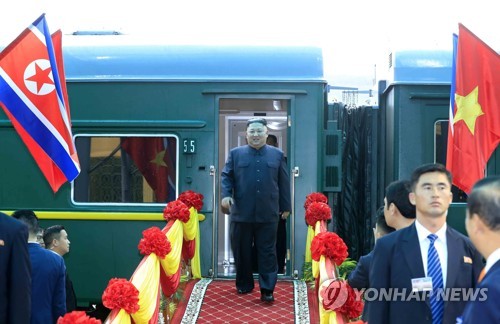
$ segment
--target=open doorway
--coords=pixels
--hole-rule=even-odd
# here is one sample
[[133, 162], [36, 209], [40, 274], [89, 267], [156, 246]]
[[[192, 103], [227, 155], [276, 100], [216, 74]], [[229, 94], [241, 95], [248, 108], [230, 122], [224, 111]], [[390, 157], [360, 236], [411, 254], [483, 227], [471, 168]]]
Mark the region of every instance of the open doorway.
[[[278, 147], [287, 155], [289, 145], [288, 136], [288, 112], [291, 100], [277, 97], [270, 98], [220, 98], [219, 103], [219, 143], [218, 170], [222, 171], [229, 152], [232, 148], [246, 144], [246, 123], [248, 119], [256, 116], [264, 118], [267, 120], [269, 134], [275, 135], [277, 139]], [[218, 235], [217, 244], [217, 277], [235, 277], [235, 272], [234, 261], [230, 243], [229, 227], [230, 221], [230, 216], [225, 214], [218, 207], [217, 214], [217, 231]], [[289, 248], [289, 240], [287, 235], [286, 243], [287, 249], [286, 258], [289, 259], [288, 246]], [[220, 197], [220, 188], [218, 196]]]

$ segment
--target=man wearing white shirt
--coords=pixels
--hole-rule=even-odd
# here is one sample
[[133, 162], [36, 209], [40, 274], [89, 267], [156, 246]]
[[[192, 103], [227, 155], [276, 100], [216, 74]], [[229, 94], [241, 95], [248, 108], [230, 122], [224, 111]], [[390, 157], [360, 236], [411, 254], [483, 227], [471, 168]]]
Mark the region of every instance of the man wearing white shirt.
[[500, 309], [499, 305], [500, 295], [500, 177], [496, 176], [483, 179], [476, 183], [467, 201], [466, 221], [465, 221], [467, 233], [478, 250], [486, 259], [486, 265], [484, 269], [484, 276], [478, 285], [478, 289], [486, 291], [486, 299], [483, 300], [479, 299], [470, 301], [466, 306], [462, 319], [462, 323], [500, 323]]
[[416, 206], [416, 220], [414, 224], [385, 236], [379, 239], [376, 244], [369, 278], [371, 287], [379, 293], [378, 299], [369, 302], [368, 320], [370, 324], [387, 324], [394, 323], [417, 324], [430, 323], [434, 324], [455, 323], [456, 319], [463, 311], [465, 304], [464, 296], [455, 294], [452, 301], [446, 297], [446, 291], [455, 288], [474, 288], [483, 265], [481, 256], [467, 237], [446, 225], [447, 212], [452, 200], [450, 172], [441, 164], [427, 164], [418, 168], [412, 173], [411, 182], [410, 202]]

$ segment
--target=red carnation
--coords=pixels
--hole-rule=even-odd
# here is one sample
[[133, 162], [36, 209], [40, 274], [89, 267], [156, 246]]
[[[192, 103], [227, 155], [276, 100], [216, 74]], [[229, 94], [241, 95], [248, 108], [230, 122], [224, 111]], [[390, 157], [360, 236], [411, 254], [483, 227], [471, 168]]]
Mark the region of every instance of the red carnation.
[[306, 223], [310, 226], [315, 226], [316, 222], [319, 221], [326, 221], [331, 219], [332, 218], [331, 214], [331, 210], [329, 206], [325, 203], [321, 202], [312, 202], [307, 209], [305, 215]]
[[189, 221], [190, 214], [188, 206], [186, 204], [179, 200], [174, 200], [176, 201], [169, 202], [165, 208], [163, 212], [163, 216], [167, 221], [174, 220], [174, 221], [178, 219], [179, 220], [185, 223]]
[[143, 255], [149, 255], [154, 252], [159, 258], [164, 258], [171, 250], [171, 245], [168, 239], [164, 233], [157, 227], [152, 227], [143, 231], [143, 237], [140, 241], [138, 245], [139, 252]]
[[135, 286], [130, 282], [125, 279], [113, 278], [109, 282], [107, 287], [104, 292], [102, 296], [103, 305], [108, 308], [112, 310], [117, 309], [123, 309], [129, 314], [136, 313], [139, 309], [139, 292]]
[[312, 240], [311, 244], [312, 260], [319, 261], [322, 255], [333, 260], [334, 263], [338, 266], [340, 266], [348, 256], [347, 247], [343, 240], [335, 233], [331, 232], [324, 232], [316, 235]]
[[179, 195], [178, 200], [179, 200], [186, 204], [189, 208], [193, 207], [199, 212], [203, 206], [203, 200], [204, 196], [202, 194], [189, 190], [183, 192]]
[[310, 204], [314, 202], [320, 202], [327, 203], [328, 201], [327, 197], [322, 193], [316, 192], [315, 192], [306, 196], [306, 200], [304, 204], [305, 211], [306, 210], [307, 210]]
[[87, 316], [85, 312], [83, 311], [73, 311], [69, 313], [68, 313], [63, 316], [59, 317], [57, 321], [57, 324], [100, 324], [103, 323], [99, 320], [92, 317]]
[[361, 315], [363, 308], [363, 303], [360, 294], [355, 291], [345, 280], [332, 280], [328, 286], [320, 292], [321, 296], [323, 300], [322, 304], [324, 309], [338, 312], [345, 315], [349, 319], [357, 318]]

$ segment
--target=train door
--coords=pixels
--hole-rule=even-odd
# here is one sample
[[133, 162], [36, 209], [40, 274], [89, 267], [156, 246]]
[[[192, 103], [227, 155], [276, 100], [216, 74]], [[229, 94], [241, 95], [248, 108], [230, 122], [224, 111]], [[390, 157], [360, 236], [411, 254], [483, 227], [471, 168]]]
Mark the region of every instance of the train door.
[[[219, 134], [218, 175], [220, 184], [220, 175], [223, 168], [229, 152], [232, 148], [246, 144], [246, 123], [248, 119], [257, 116], [265, 118], [268, 123], [268, 128], [269, 134], [276, 136], [278, 146], [287, 155], [289, 145], [288, 140], [288, 126], [287, 117], [290, 100], [277, 97], [271, 98], [219, 98]], [[216, 236], [217, 238], [215, 255], [216, 277], [234, 277], [235, 273], [234, 260], [231, 248], [230, 241], [229, 227], [230, 223], [230, 216], [223, 213], [219, 207], [214, 213], [216, 216]], [[290, 235], [288, 235], [289, 229], [287, 229], [286, 250], [287, 264], [289, 257]], [[217, 206], [220, 200], [220, 187], [219, 185], [218, 192]]]

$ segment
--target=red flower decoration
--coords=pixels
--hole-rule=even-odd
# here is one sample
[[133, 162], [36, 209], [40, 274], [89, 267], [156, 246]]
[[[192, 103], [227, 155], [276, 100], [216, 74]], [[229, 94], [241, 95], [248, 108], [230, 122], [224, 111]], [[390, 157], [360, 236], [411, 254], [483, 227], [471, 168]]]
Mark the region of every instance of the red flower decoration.
[[322, 255], [333, 260], [334, 263], [338, 266], [340, 266], [348, 256], [347, 247], [343, 240], [335, 233], [331, 232], [324, 232], [316, 235], [312, 240], [311, 244], [312, 260], [319, 261]]
[[139, 252], [143, 255], [149, 255], [154, 252], [159, 258], [164, 258], [172, 250], [171, 245], [168, 239], [164, 233], [157, 227], [152, 227], [143, 231], [143, 237], [140, 241], [138, 245]]
[[180, 220], [185, 223], [189, 220], [190, 214], [188, 206], [186, 204], [179, 200], [174, 200], [176, 201], [169, 202], [165, 208], [163, 212], [163, 216], [167, 221], [174, 220]]
[[310, 204], [314, 202], [320, 202], [327, 203], [328, 201], [327, 197], [322, 193], [316, 192], [315, 192], [306, 196], [306, 200], [304, 204], [305, 211], [306, 210], [307, 210]]
[[319, 221], [324, 221], [328, 220], [332, 218], [331, 214], [331, 210], [329, 206], [325, 203], [321, 202], [312, 202], [309, 206], [306, 211], [305, 216], [306, 223], [310, 226], [315, 226], [316, 222]]
[[360, 293], [356, 291], [344, 280], [332, 280], [330, 284], [324, 289], [320, 293], [323, 300], [322, 304], [324, 309], [338, 312], [344, 314], [349, 319], [354, 319], [359, 317], [363, 310], [363, 302]]
[[125, 279], [113, 278], [109, 282], [107, 287], [104, 292], [102, 296], [103, 305], [108, 308], [112, 310], [117, 309], [123, 309], [129, 314], [136, 313], [139, 309], [139, 292], [135, 286], [130, 282]]
[[178, 200], [179, 200], [186, 204], [189, 208], [193, 207], [199, 212], [203, 206], [203, 200], [204, 196], [202, 194], [189, 190], [183, 192], [179, 195]]
[[63, 316], [59, 317], [57, 321], [57, 324], [102, 324], [101, 320], [96, 319], [92, 317], [87, 316], [85, 312], [83, 311], [73, 311], [69, 313], [68, 313]]

